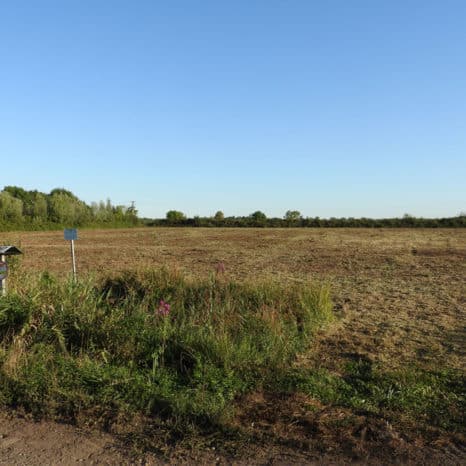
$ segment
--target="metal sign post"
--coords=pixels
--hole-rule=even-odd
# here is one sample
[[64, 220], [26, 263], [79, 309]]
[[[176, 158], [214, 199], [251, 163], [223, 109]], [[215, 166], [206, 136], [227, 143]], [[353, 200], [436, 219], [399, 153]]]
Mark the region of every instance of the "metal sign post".
[[64, 238], [65, 240], [69, 240], [71, 243], [71, 255], [72, 261], [73, 279], [76, 280], [76, 262], [75, 257], [74, 240], [78, 239], [77, 233], [77, 229], [65, 229], [64, 232]]

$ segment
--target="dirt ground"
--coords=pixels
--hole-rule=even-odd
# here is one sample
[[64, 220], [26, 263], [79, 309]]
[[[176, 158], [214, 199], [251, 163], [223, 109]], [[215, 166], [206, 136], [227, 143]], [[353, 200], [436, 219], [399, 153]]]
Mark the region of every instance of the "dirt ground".
[[[335, 371], [356, 354], [391, 368], [413, 363], [425, 368], [445, 367], [466, 370], [466, 229], [244, 229], [143, 228], [123, 230], [81, 230], [76, 245], [78, 274], [96, 274], [163, 266], [182, 269], [189, 274], [207, 276], [223, 261], [227, 275], [238, 280], [272, 277], [287, 282], [321, 279], [331, 284], [338, 321], [317, 338], [312, 351], [302, 363]], [[338, 438], [338, 433], [322, 432], [322, 420], [296, 411], [309, 400], [281, 400], [282, 410], [273, 409], [277, 401], [266, 397], [245, 401], [267, 425], [255, 427], [261, 435], [277, 435], [283, 446], [280, 450], [268, 449], [251, 450], [249, 461], [238, 462], [226, 457], [204, 452], [200, 457], [177, 455], [160, 460], [160, 456], [147, 454], [132, 460], [117, 437], [97, 431], [79, 430], [71, 426], [43, 422], [35, 424], [10, 413], [0, 415], [0, 464], [130, 464], [163, 464], [164, 460], [174, 463], [237, 464], [346, 464], [332, 449], [332, 445], [350, 443], [349, 451], [360, 451], [353, 459], [362, 464], [377, 464], [379, 456], [371, 448], [395, 445], [384, 457], [391, 463], [432, 464], [460, 464], [466, 460], [465, 450], [448, 442], [434, 448], [415, 439], [408, 445], [389, 425], [376, 426], [372, 420], [362, 419], [350, 437]], [[0, 232], [0, 244], [15, 244], [24, 252], [19, 265], [25, 270], [70, 273], [69, 243], [63, 241], [63, 232]], [[307, 427], [308, 445], [294, 445], [292, 432]], [[372, 428], [380, 439], [367, 447], [364, 443]], [[321, 409], [318, 416], [337, 417], [342, 413]], [[392, 451], [400, 452], [398, 456], [389, 459]], [[313, 438], [319, 438], [323, 443], [319, 447]], [[315, 429], [320, 430], [319, 435], [309, 435]], [[250, 423], [251, 417], [242, 420]]]
[[[457, 466], [464, 464], [465, 452], [448, 443], [440, 450], [424, 443], [408, 444], [388, 425], [379, 426], [362, 421], [365, 427], [359, 430], [359, 436], [352, 438], [335, 432], [329, 433], [338, 442], [337, 447], [327, 447], [320, 437], [307, 434], [308, 440], [293, 441], [289, 436], [284, 436], [287, 440], [280, 445], [269, 446], [266, 438], [260, 445], [260, 440], [248, 450], [230, 456], [211, 450], [188, 450], [184, 448], [172, 450], [168, 454], [134, 451], [117, 435], [103, 432], [99, 429], [83, 428], [44, 420], [38, 421], [9, 412], [1, 412], [0, 417], [0, 465], [15, 466], [102, 465], [143, 465], [147, 466], [170, 465], [190, 465], [195, 464], [224, 466], [269, 465], [279, 466], [294, 465], [342, 465], [353, 464], [377, 466], [383, 464], [411, 464]], [[282, 418], [282, 412], [274, 412], [273, 407], [264, 400], [254, 399], [255, 409], [260, 411], [262, 422], [273, 422], [275, 430], [290, 428], [290, 414]], [[378, 435], [377, 445], [365, 441], [364, 436]], [[293, 411], [296, 407], [295, 399], [288, 407]], [[323, 416], [337, 416], [342, 413], [324, 413]], [[265, 419], [263, 408], [267, 405]], [[298, 427], [291, 422], [293, 430]], [[307, 428], [304, 423], [299, 428]]]
[[115, 449], [114, 440], [111, 435], [96, 431], [82, 431], [72, 426], [44, 421], [36, 422], [7, 413], [0, 413], [0, 465], [10, 466], [29, 465], [92, 464], [98, 465], [121, 464], [128, 464], [121, 452]]

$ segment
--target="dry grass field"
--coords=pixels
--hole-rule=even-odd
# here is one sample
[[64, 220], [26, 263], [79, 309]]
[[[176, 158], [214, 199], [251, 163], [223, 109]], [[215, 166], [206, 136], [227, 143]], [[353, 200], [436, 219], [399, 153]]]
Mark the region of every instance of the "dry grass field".
[[[441, 362], [442, 366], [465, 369], [466, 313], [466, 231], [462, 229], [204, 229], [187, 228], [143, 228], [120, 230], [81, 230], [76, 245], [78, 274], [105, 274], [127, 270], [159, 267], [178, 268], [190, 274], [206, 276], [214, 271], [219, 261], [225, 264], [226, 274], [237, 280], [245, 281], [271, 277], [286, 282], [315, 279], [331, 283], [336, 310], [339, 317], [338, 323], [319, 340], [312, 357], [325, 367], [333, 367], [355, 354], [361, 354], [389, 366], [415, 362], [429, 368]], [[69, 243], [63, 240], [63, 232], [30, 232], [0, 233], [0, 243], [19, 245], [25, 254], [21, 259], [21, 267], [31, 271], [50, 271], [69, 274], [70, 266]]]
[[[254, 281], [273, 278], [285, 284], [311, 280], [330, 283], [337, 320], [317, 335], [310, 352], [296, 363], [338, 374], [349, 361], [360, 360], [391, 370], [411, 366], [427, 370], [466, 370], [466, 229], [206, 229], [184, 228], [140, 228], [122, 230], [80, 230], [76, 248], [78, 274], [108, 275], [124, 271], [164, 267], [181, 270], [189, 275], [205, 277], [213, 273], [220, 262], [224, 263], [226, 275], [238, 281]], [[368, 414], [353, 412], [351, 432], [343, 436], [344, 424], [338, 424], [349, 412], [341, 409], [327, 408], [299, 395], [280, 400], [280, 410], [275, 398], [258, 392], [244, 399], [244, 412], [239, 411], [236, 422], [280, 439], [283, 465], [287, 463], [286, 456], [296, 450], [317, 449], [325, 445], [341, 445], [351, 440], [351, 451], [357, 450], [364, 438], [372, 433], [373, 444], [390, 445], [387, 462], [394, 451], [408, 448], [406, 442], [385, 422], [372, 420]], [[25, 253], [15, 266], [30, 272], [50, 271], [62, 274], [70, 274], [69, 243], [64, 241], [62, 231], [52, 232], [18, 232], [0, 233], [0, 244], [15, 244]], [[417, 438], [414, 433], [409, 442], [416, 452], [404, 457], [414, 462], [455, 464], [465, 451], [449, 453], [450, 439], [431, 434], [437, 445], [433, 451], [428, 448], [429, 435]], [[254, 452], [258, 464], [269, 459], [276, 444]], [[311, 462], [304, 456], [289, 457], [291, 462]], [[316, 443], [303, 443], [311, 428]], [[460, 436], [451, 445], [454, 450], [465, 438]], [[367, 464], [379, 464], [382, 453], [377, 457]], [[261, 424], [254, 426], [254, 419], [261, 419]]]

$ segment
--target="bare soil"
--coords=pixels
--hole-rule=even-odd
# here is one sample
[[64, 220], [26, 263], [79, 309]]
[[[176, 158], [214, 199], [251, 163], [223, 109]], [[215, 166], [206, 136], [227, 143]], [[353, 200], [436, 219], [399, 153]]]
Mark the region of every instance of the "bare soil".
[[[123, 230], [81, 230], [76, 247], [79, 274], [98, 274], [163, 266], [182, 269], [188, 274], [207, 276], [223, 261], [228, 276], [241, 281], [270, 277], [289, 283], [306, 280], [322, 280], [331, 283], [338, 319], [335, 324], [318, 335], [311, 352], [298, 363], [338, 372], [344, 363], [357, 355], [391, 368], [412, 364], [425, 368], [451, 368], [466, 371], [466, 229], [245, 229], [143, 228]], [[281, 399], [261, 392], [243, 400], [236, 419], [238, 426], [247, 429], [256, 442], [231, 455], [208, 450], [172, 450], [163, 454], [129, 451], [124, 436], [43, 421], [36, 423], [9, 413], [0, 416], [0, 464], [100, 464], [157, 464], [170, 463], [237, 464], [347, 464], [351, 462], [366, 464], [466, 464], [466, 450], [462, 439], [438, 436], [433, 439], [401, 433], [385, 422], [363, 414], [350, 415], [341, 409], [319, 406], [315, 400], [296, 397]], [[24, 251], [19, 267], [32, 272], [47, 271], [70, 273], [69, 243], [64, 241], [62, 232], [16, 232], [0, 234], [0, 244], [15, 244]]]
[[112, 465], [128, 464], [128, 458], [116, 449], [114, 437], [99, 430], [84, 430], [68, 425], [45, 421], [35, 422], [30, 419], [20, 417], [16, 414], [2, 412], [0, 416], [0, 465], [16, 466], [23, 465], [39, 465], [86, 464]]

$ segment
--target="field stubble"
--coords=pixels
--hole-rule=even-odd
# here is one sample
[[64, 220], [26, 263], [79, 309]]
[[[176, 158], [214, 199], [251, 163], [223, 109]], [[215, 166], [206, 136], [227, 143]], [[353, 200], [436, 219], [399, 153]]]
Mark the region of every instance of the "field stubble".
[[[413, 362], [432, 369], [437, 365], [465, 370], [466, 272], [466, 231], [459, 229], [308, 229], [242, 229], [147, 228], [118, 230], [81, 230], [76, 245], [78, 274], [109, 274], [130, 270], [141, 270], [163, 266], [182, 270], [189, 275], [205, 277], [212, 273], [219, 262], [224, 263], [228, 278], [240, 281], [255, 281], [272, 277], [283, 282], [293, 283], [310, 279], [327, 281], [331, 285], [339, 322], [318, 339], [311, 357], [322, 365], [336, 370], [342, 362], [358, 353], [391, 367]], [[20, 232], [0, 234], [0, 242], [20, 245], [23, 251], [22, 265], [26, 270], [70, 273], [69, 243], [63, 240], [62, 232]]]
[[[342, 375], [349, 364], [355, 364], [352, 377], [357, 383], [364, 382], [368, 387], [387, 382], [371, 372], [375, 367], [394, 372], [410, 366], [427, 371], [452, 370], [465, 372], [466, 310], [466, 231], [458, 229], [234, 229], [145, 228], [121, 230], [82, 230], [76, 245], [78, 274], [103, 276], [163, 267], [180, 270], [189, 276], [205, 278], [214, 273], [218, 264], [224, 263], [226, 277], [239, 282], [254, 282], [270, 278], [289, 285], [309, 280], [330, 283], [338, 319], [315, 337], [311, 351], [297, 359], [297, 367], [326, 371], [330, 387], [332, 374]], [[299, 450], [329, 454], [332, 462], [332, 445], [354, 453], [370, 462], [370, 456], [363, 444], [372, 435], [371, 445], [382, 452], [371, 460], [378, 465], [387, 447], [386, 463], [395, 450], [401, 453], [398, 459], [424, 462], [437, 461], [452, 465], [463, 453], [447, 453], [459, 443], [438, 435], [410, 436], [411, 445], [419, 448], [409, 453], [403, 436], [388, 421], [374, 417], [368, 411], [318, 402], [312, 396], [296, 393], [279, 397], [270, 393], [253, 393], [241, 400], [244, 409], [239, 409], [236, 422], [256, 440], [255, 445], [266, 444], [265, 450], [257, 447], [253, 453], [259, 462], [269, 460], [275, 448], [277, 458]], [[17, 266], [32, 273], [45, 271], [66, 274], [70, 271], [69, 245], [60, 232], [0, 233], [0, 244], [16, 244], [25, 252]], [[442, 454], [427, 447], [429, 439], [446, 446]], [[290, 462], [309, 461], [312, 456], [289, 456]], [[393, 379], [390, 386], [396, 386], [397, 380]]]

